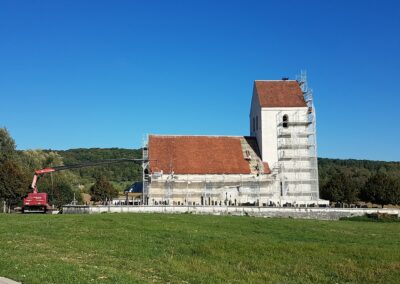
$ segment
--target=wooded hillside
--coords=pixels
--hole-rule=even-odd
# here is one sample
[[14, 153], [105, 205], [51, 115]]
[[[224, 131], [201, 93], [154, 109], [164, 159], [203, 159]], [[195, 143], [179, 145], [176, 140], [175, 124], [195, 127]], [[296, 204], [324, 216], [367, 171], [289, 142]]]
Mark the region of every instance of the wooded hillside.
[[[82, 185], [93, 182], [95, 177], [100, 175], [104, 176], [111, 181], [120, 184], [131, 184], [132, 182], [141, 180], [142, 171], [140, 164], [128, 163], [120, 163], [118, 164], [113, 164], [102, 166], [89, 167], [73, 170], [73, 172], [77, 174], [81, 180]], [[62, 151], [58, 150], [54, 151], [62, 157], [64, 164], [68, 165], [71, 164], [78, 164], [88, 162], [92, 162], [104, 160], [124, 158], [141, 158], [142, 154], [140, 149], [134, 150], [130, 149], [112, 148], [91, 148], [87, 149], [82, 148], [78, 149], [73, 149]]]
[[[371, 202], [377, 204], [400, 204], [400, 162], [391, 162], [360, 160], [347, 160], [319, 158], [319, 169], [320, 197], [331, 201], [350, 204], [359, 201]], [[141, 149], [99, 148], [60, 150], [31, 150], [17, 151], [14, 141], [5, 128], [0, 128], [0, 200], [4, 200], [11, 205], [20, 204], [23, 196], [30, 192], [29, 185], [35, 169], [40, 169], [53, 166], [79, 164], [119, 158], [141, 158]], [[74, 192], [78, 197], [82, 193], [88, 193], [96, 181], [111, 182], [111, 186], [121, 192], [134, 182], [142, 179], [142, 170], [140, 164], [128, 163], [120, 163], [101, 166], [96, 166], [58, 172], [42, 176], [39, 185], [39, 190], [49, 193], [49, 198], [52, 204], [62, 205], [71, 202]]]

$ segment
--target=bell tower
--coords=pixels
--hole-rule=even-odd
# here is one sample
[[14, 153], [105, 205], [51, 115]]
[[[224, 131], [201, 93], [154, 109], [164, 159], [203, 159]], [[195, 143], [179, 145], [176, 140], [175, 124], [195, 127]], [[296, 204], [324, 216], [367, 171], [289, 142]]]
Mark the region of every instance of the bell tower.
[[254, 83], [252, 100], [250, 112], [250, 135], [256, 137], [262, 160], [268, 163], [271, 169], [278, 169], [281, 188], [281, 196], [287, 200], [318, 200], [319, 196], [316, 136], [316, 117], [313, 102], [312, 91], [308, 87], [305, 73], [301, 73], [299, 80], [290, 80], [286, 78], [279, 80], [256, 80]]

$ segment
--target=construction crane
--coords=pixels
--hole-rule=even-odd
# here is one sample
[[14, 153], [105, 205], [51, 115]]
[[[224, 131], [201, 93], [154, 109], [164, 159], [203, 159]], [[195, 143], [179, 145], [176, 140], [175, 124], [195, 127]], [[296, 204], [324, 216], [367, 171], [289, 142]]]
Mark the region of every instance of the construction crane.
[[40, 177], [46, 174], [59, 171], [66, 170], [88, 167], [95, 166], [106, 165], [115, 163], [132, 162], [138, 162], [149, 161], [144, 159], [135, 159], [124, 158], [120, 159], [113, 159], [81, 164], [65, 165], [50, 167], [38, 170], [35, 170], [32, 182], [30, 188], [34, 190], [30, 194], [29, 192], [27, 197], [23, 199], [22, 213], [45, 213], [51, 211], [52, 209], [48, 202], [48, 194], [45, 192], [38, 192], [37, 184]]

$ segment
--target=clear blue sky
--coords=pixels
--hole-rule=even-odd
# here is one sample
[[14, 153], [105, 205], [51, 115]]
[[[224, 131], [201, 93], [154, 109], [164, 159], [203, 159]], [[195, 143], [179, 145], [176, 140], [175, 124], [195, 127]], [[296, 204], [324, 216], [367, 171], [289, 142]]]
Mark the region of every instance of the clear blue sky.
[[389, 160], [400, 160], [400, 1], [199, 1], [26, 1], [2, 0], [0, 6], [0, 126], [7, 126], [20, 149], [37, 148], [65, 149], [83, 147], [117, 147], [136, 148], [141, 146], [145, 133], [178, 134], [247, 135], [249, 111], [253, 79], [279, 79], [284, 76], [292, 78], [303, 69], [307, 69], [310, 85], [314, 91], [318, 120], [319, 157]]

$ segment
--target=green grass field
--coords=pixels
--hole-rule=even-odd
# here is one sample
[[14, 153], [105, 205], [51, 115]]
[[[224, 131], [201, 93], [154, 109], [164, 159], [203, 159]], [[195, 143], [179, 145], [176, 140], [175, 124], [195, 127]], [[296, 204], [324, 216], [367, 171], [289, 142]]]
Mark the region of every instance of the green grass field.
[[382, 223], [347, 221], [328, 221], [252, 218], [248, 217], [144, 214], [55, 215], [0, 215], [0, 275], [25, 283], [133, 283], [154, 282], [191, 283], [230, 282], [253, 283], [342, 283], [346, 282], [369, 283], [400, 283], [400, 223]]

